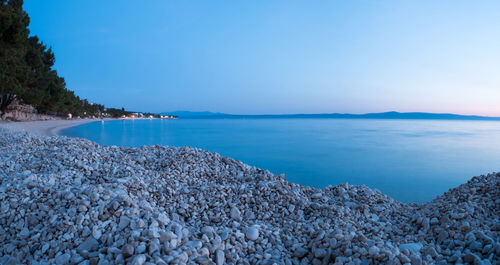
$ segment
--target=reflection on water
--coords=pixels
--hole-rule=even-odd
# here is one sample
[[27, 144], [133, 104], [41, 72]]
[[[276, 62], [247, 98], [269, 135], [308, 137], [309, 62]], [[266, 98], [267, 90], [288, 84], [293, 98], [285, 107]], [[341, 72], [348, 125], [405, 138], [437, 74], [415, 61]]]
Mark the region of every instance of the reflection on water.
[[125, 120], [91, 123], [63, 130], [62, 135], [87, 138], [104, 145], [135, 146], [150, 145], [193, 146], [216, 152], [271, 171], [275, 173], [284, 173], [289, 181], [320, 188], [345, 182], [376, 188], [397, 199], [406, 202], [426, 202], [451, 188], [463, 183], [473, 176], [500, 170], [500, 122], [487, 121], [379, 120], [297, 119], [180, 119], [178, 120]]

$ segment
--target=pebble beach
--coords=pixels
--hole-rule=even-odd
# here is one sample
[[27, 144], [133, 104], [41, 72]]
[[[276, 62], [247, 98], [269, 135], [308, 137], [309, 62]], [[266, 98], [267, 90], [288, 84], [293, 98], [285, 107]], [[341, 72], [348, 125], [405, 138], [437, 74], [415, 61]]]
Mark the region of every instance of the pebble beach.
[[0, 264], [306, 264], [500, 264], [500, 172], [478, 176], [425, 204], [407, 204], [399, 202], [374, 189], [346, 184], [317, 189], [288, 182], [284, 177], [211, 152], [189, 147], [148, 146], [137, 148], [102, 146], [87, 140], [17, 130], [7, 123], [0, 126]]

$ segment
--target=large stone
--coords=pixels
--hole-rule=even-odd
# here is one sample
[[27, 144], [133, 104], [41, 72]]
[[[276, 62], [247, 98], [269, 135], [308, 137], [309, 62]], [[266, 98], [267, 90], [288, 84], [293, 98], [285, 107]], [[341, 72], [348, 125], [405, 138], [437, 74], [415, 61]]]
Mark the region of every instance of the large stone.
[[94, 226], [92, 229], [92, 236], [97, 240], [99, 240], [100, 239], [102, 235], [102, 231], [101, 230], [98, 226]]
[[159, 240], [163, 243], [171, 240], [172, 239], [177, 238], [177, 235], [174, 233], [170, 231], [165, 231], [167, 232], [161, 231], [160, 234]]
[[463, 260], [468, 263], [475, 264], [479, 264], [481, 263], [481, 259], [476, 254], [470, 253], [468, 253], [463, 256]]
[[219, 265], [223, 265], [225, 262], [225, 256], [224, 251], [223, 251], [219, 249], [217, 250], [216, 251], [216, 264]]
[[258, 239], [259, 235], [259, 229], [256, 227], [254, 226], [250, 226], [252, 227], [247, 228], [246, 235], [246, 237], [250, 240], [254, 241]]
[[378, 256], [379, 254], [380, 250], [377, 246], [373, 246], [369, 248], [369, 251], [368, 251], [371, 256]]
[[129, 225], [131, 221], [129, 217], [125, 216], [122, 215], [120, 218], [119, 224], [118, 225], [118, 229], [121, 230], [122, 230], [129, 226]]
[[131, 244], [125, 244], [122, 248], [122, 255], [125, 259], [131, 257], [134, 253], [135, 249], [133, 245]]
[[314, 251], [314, 256], [317, 258], [321, 258], [325, 257], [327, 252], [326, 251], [325, 249], [320, 248], [316, 248]]
[[70, 258], [71, 260], [71, 255], [67, 253], [66, 254], [62, 254], [58, 256], [55, 258], [56, 264], [60, 265], [64, 265], [69, 264]]
[[82, 255], [82, 253], [86, 252], [86, 253], [94, 251], [98, 249], [99, 245], [98, 241], [92, 237], [88, 237], [85, 241], [80, 244], [77, 249], [77, 252]]
[[406, 249], [408, 250], [417, 253], [419, 253], [423, 246], [422, 243], [406, 243], [408, 244], [403, 244], [399, 245], [400, 252], [401, 251]]
[[241, 220], [241, 214], [238, 208], [234, 207], [231, 210], [230, 214], [232, 219], [237, 220], [237, 221]]
[[477, 241], [474, 241], [470, 243], [468, 248], [472, 251], [475, 252], [481, 252], [483, 249], [483, 244], [481, 242]]
[[209, 262], [211, 262], [209, 258], [205, 256], [199, 256], [195, 258], [195, 262], [198, 264], [203, 265], [207, 265], [211, 263]]
[[146, 256], [143, 254], [138, 254], [140, 255], [136, 255], [133, 259], [131, 263], [133, 265], [143, 265], [146, 261]]
[[19, 234], [19, 237], [22, 239], [24, 239], [28, 237], [30, 232], [28, 228], [24, 227]]
[[299, 248], [296, 248], [294, 252], [294, 256], [300, 258], [304, 257], [309, 251], [302, 247], [297, 247]]

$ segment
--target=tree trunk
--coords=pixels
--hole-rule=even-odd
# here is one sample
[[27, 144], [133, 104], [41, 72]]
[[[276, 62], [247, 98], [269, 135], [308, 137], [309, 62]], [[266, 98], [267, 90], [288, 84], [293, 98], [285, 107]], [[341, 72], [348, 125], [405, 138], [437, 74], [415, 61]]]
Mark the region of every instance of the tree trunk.
[[8, 94], [0, 94], [0, 118], [3, 119], [4, 114], [5, 114], [8, 107], [16, 97], [16, 95], [7, 93]]

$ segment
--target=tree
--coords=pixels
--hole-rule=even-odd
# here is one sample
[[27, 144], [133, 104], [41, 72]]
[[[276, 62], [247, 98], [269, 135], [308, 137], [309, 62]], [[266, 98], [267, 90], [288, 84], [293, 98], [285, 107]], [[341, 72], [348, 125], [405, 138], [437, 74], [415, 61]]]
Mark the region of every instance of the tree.
[[51, 48], [46, 46], [37, 36], [31, 36], [28, 28], [30, 20], [28, 15], [22, 8], [23, 0], [0, 0], [0, 98], [2, 98], [2, 106], [9, 103], [10, 96], [15, 95], [24, 102], [35, 106], [39, 112], [49, 112], [61, 114], [73, 113], [80, 116], [87, 112], [89, 116], [97, 116], [104, 110], [104, 106], [97, 104], [92, 104], [76, 96], [73, 91], [67, 90], [64, 78], [60, 77], [53, 68], [55, 61], [55, 56]]
[[1, 94], [0, 97], [0, 118], [2, 118], [7, 108], [12, 102], [16, 97], [15, 95], [11, 94]]

